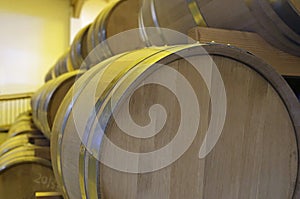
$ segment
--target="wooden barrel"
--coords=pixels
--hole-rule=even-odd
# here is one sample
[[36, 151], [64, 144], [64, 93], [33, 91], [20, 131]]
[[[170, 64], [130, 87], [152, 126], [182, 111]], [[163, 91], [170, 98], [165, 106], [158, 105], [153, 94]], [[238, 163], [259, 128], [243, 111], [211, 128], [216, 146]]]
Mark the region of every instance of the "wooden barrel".
[[7, 152], [14, 149], [19, 147], [31, 145], [38, 146], [50, 146], [50, 141], [40, 134], [29, 133], [27, 134], [23, 134], [15, 136], [10, 138], [0, 145], [0, 156], [1, 156]]
[[58, 69], [57, 64], [56, 64], [50, 68], [45, 77], [45, 82], [47, 82], [51, 80], [52, 79], [54, 79], [60, 75], [60, 73]]
[[47, 90], [47, 89], [51, 83], [48, 82], [55, 81], [55, 79], [52, 79], [51, 81], [47, 82], [35, 92], [31, 99], [31, 103], [32, 113], [33, 120], [35, 125], [38, 127], [43, 125], [38, 118], [38, 114], [37, 110], [41, 102], [42, 96], [44, 96]]
[[[177, 31], [183, 34], [187, 34], [189, 30], [198, 25], [206, 26], [206, 25], [201, 15], [198, 24], [194, 21], [193, 16], [189, 8], [189, 4], [187, 0], [158, 1], [154, 0], [144, 0], [140, 10], [139, 15], [139, 26], [141, 30], [141, 36], [145, 42], [149, 45], [174, 44], [187, 43], [186, 38], [170, 38], [170, 35], [175, 35], [171, 33], [169, 35], [167, 31], [161, 30], [158, 28], [162, 28], [171, 29]], [[156, 36], [161, 37], [161, 40], [158, 42]], [[196, 11], [198, 7], [193, 4]], [[155, 29], [148, 27], [156, 27]], [[180, 37], [180, 34], [177, 35]]]
[[60, 57], [55, 65], [55, 71], [56, 77], [57, 77], [63, 74], [74, 70], [74, 68], [71, 61], [69, 50], [66, 52]]
[[[292, 91], [282, 77], [266, 64], [247, 52], [228, 46], [212, 44], [208, 45], [193, 45], [144, 49], [123, 54], [100, 63], [83, 75], [75, 84], [62, 103], [54, 122], [51, 143], [52, 162], [55, 174], [66, 198], [79, 198], [83, 196], [90, 198], [220, 198], [228, 199], [251, 198], [277, 199], [299, 198], [299, 148], [298, 144], [300, 125], [299, 121], [300, 105]], [[155, 131], [150, 135], [148, 129]]]
[[71, 45], [69, 55], [72, 65], [74, 69], [80, 69], [82, 63], [87, 55], [87, 53], [85, 49], [84, 49], [87, 44], [86, 43], [87, 33], [89, 29], [90, 25], [88, 25], [79, 31], [75, 37]]
[[28, 134], [26, 133], [33, 134], [41, 134], [40, 130], [38, 130], [36, 126], [32, 121], [33, 120], [28, 120], [30, 121], [21, 121], [13, 124], [10, 128], [8, 132], [8, 138], [23, 134]]
[[55, 77], [57, 77], [63, 74], [74, 70], [74, 68], [71, 62], [71, 59], [69, 54], [69, 50], [67, 51], [59, 58], [54, 67], [54, 71]]
[[114, 55], [124, 52], [144, 47], [146, 45], [139, 38], [139, 34], [138, 30], [131, 32], [131, 34], [124, 34], [124, 37], [120, 36], [116, 39], [109, 40], [109, 38], [125, 32], [129, 30], [138, 28], [138, 14], [140, 7], [140, 0], [123, 0], [119, 1], [112, 2], [102, 10], [91, 25], [88, 31], [87, 36], [87, 51], [90, 52], [93, 50], [101, 43], [102, 45], [97, 49], [98, 51], [97, 55], [94, 60], [90, 60], [88, 67], [92, 64], [98, 63], [103, 60]]
[[[140, 14], [140, 26], [143, 30], [146, 27], [159, 27], [168, 28], [182, 32], [186, 34], [191, 27], [196, 25], [237, 30], [251, 31], [259, 33], [263, 38], [274, 46], [284, 51], [300, 57], [300, 19], [299, 4], [297, 1], [281, 0], [277, 0], [273, 1], [269, 0], [254, 0], [250, 1], [240, 0], [229, 0], [225, 1], [221, 0], [207, 0], [203, 1], [199, 0], [187, 0], [165, 1], [152, 0], [148, 1], [144, 1], [142, 12]], [[148, 38], [147, 31], [144, 37]], [[180, 12], [180, 16], [176, 14]]]
[[48, 71], [45, 76], [44, 81], [47, 82], [50, 80], [55, 78], [54, 67], [53, 65]]
[[32, 123], [32, 114], [31, 110], [24, 112], [18, 115], [15, 120], [14, 123], [17, 123], [23, 121], [31, 121]]
[[50, 68], [45, 77], [45, 82], [46, 82], [57, 77], [58, 77], [63, 74], [74, 70], [74, 68], [71, 59], [69, 50], [68, 50], [60, 57], [59, 58], [53, 67]]
[[[78, 154], [73, 153], [73, 156], [67, 157], [62, 158], [58, 157], [62, 152], [62, 145], [60, 144], [62, 137], [59, 137], [64, 134], [64, 129], [63, 125], [66, 124], [66, 121], [59, 121], [59, 118], [65, 117], [64, 120], [68, 118], [71, 110], [72, 104], [72, 94], [75, 94], [74, 89], [74, 85], [68, 93], [62, 102], [62, 103], [58, 110], [57, 115], [53, 124], [52, 131], [51, 140], [50, 145], [51, 143], [51, 156], [53, 167], [54, 173], [57, 180], [58, 185], [64, 195], [64, 199], [70, 198], [74, 198], [78, 197], [81, 193], [80, 192], [78, 179], [79, 177], [79, 172], [74, 173], [73, 179], [76, 184], [75, 186], [71, 185], [68, 189], [68, 193], [67, 193], [64, 180], [61, 172], [69, 172], [67, 171], [62, 171], [62, 165], [66, 163], [71, 167], [68, 167], [76, 170], [78, 168], [79, 158]], [[117, 55], [104, 61], [98, 64], [103, 66], [101, 67], [96, 67], [91, 69], [85, 73], [86, 75], [81, 76], [74, 84], [78, 86], [82, 85], [83, 90], [85, 86], [91, 79], [91, 74], [96, 75], [103, 68], [107, 66], [112, 60], [116, 60], [121, 55]], [[75, 139], [73, 145], [76, 149], [76, 151], [80, 150], [80, 139]], [[77, 95], [74, 96], [75, 100], [77, 97]]]
[[57, 185], [51, 167], [51, 163], [49, 159], [49, 147], [31, 147], [27, 146], [25, 147], [20, 147], [11, 151], [0, 157], [0, 198], [14, 199], [17, 198], [34, 198], [35, 192], [40, 191], [57, 191]]
[[84, 72], [76, 71], [66, 73], [62, 75], [57, 78], [50, 81], [45, 84], [33, 95], [32, 100], [33, 119], [38, 128], [42, 131], [47, 138], [50, 138], [52, 126], [57, 111], [60, 105], [66, 94], [72, 86], [76, 79]]

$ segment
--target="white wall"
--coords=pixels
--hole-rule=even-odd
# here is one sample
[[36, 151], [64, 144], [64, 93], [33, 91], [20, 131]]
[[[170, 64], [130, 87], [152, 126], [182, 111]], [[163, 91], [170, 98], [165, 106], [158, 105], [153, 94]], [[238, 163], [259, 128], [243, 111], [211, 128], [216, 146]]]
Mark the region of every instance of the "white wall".
[[58, 58], [68, 47], [70, 38], [70, 23], [71, 9], [69, 0], [0, 0], [0, 23], [1, 27], [0, 32], [0, 95], [5, 94], [34, 91], [43, 84], [45, 74]]

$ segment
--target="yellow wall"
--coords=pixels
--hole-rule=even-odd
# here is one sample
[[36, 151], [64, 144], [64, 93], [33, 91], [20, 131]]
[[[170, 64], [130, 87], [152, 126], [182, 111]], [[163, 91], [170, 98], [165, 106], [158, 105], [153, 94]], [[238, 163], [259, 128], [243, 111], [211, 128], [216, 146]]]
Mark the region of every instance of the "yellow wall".
[[10, 93], [34, 91], [43, 84], [45, 74], [61, 54], [66, 50], [69, 45], [70, 35], [70, 25], [71, 9], [69, 0], [0, 0], [0, 87], [0, 94], [6, 94]]
[[87, 25], [94, 21], [94, 20], [104, 7], [107, 6], [107, 5], [109, 1], [99, 0], [86, 0], [84, 4], [81, 11], [80, 16], [80, 18], [76, 19], [72, 18], [71, 23], [71, 36], [70, 41], [72, 41], [78, 31]]

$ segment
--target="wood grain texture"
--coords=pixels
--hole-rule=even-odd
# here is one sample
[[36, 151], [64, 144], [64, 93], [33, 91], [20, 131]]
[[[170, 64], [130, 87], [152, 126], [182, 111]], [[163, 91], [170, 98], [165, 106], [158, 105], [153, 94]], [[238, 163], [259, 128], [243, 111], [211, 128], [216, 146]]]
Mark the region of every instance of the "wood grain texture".
[[[179, 33], [186, 34], [188, 30], [197, 25], [194, 20], [189, 8], [188, 1], [180, 0], [164, 1], [154, 0], [152, 1], [144, 1], [140, 10], [139, 16], [139, 27], [141, 30], [145, 41], [157, 45], [157, 37], [161, 37], [161, 40], [164, 42], [163, 45], [178, 44], [183, 42], [181, 38], [179, 42], [178, 40], [173, 38], [173, 39], [169, 38], [171, 34], [166, 31], [168, 29], [178, 32], [177, 36], [179, 37]], [[163, 28], [166, 30], [159, 30], [159, 28]]]
[[[253, 0], [249, 1], [241, 0], [198, 0], [192, 1], [178, 0], [152, 1], [145, 1], [141, 10], [140, 17], [142, 22], [140, 25], [141, 29], [148, 27], [167, 28], [186, 34], [191, 27], [195, 26], [195, 18], [204, 20], [205, 21], [202, 26], [232, 30], [249, 31], [258, 33], [263, 39], [270, 43], [274, 47], [293, 55], [300, 56], [300, 36], [298, 30], [300, 14], [298, 10], [299, 5], [296, 1], [282, 0]], [[187, 2], [194, 5], [195, 9], [199, 10], [198, 15], [190, 11]], [[164, 34], [160, 34], [160, 30], [156, 32], [157, 37], [165, 38]], [[272, 6], [276, 3], [276, 7]], [[164, 44], [171, 44], [167, 42]], [[277, 11], [280, 10], [281, 14]]]
[[[220, 139], [211, 153], [204, 159], [199, 159], [198, 154], [209, 119], [209, 97], [201, 78], [194, 77], [195, 71], [192, 71], [190, 66], [184, 59], [168, 64], [187, 76], [199, 95], [206, 100], [202, 101], [199, 98], [202, 120], [198, 133], [192, 145], [184, 155], [171, 165], [158, 171], [142, 174], [131, 174], [117, 171], [102, 165], [99, 169], [101, 190], [104, 198], [229, 198], [292, 198], [296, 181], [298, 164], [297, 151], [297, 146], [294, 128], [284, 104], [272, 86], [262, 77], [238, 61], [219, 56], [213, 56], [214, 60], [222, 75], [226, 88], [228, 102], [227, 107], [226, 122]], [[157, 150], [170, 141], [179, 123], [180, 112], [175, 100], [168, 96], [166, 91], [160, 91], [159, 86], [153, 85], [151, 89], [145, 86], [138, 90], [131, 100], [132, 109], [131, 113], [134, 119], [143, 124], [147, 123], [147, 116], [148, 104], [155, 104], [156, 100], [168, 110], [172, 110], [168, 116], [171, 120], [157, 136], [146, 140], [142, 139], [133, 139], [120, 130], [113, 119], [105, 131], [111, 141], [123, 149], [132, 152], [144, 152]], [[105, 143], [103, 143], [102, 153], [105, 153]], [[200, 56], [192, 59], [199, 59], [204, 58]], [[128, 118], [120, 118], [115, 118], [125, 120]], [[154, 73], [159, 74], [159, 69]], [[156, 74], [150, 74], [148, 78]]]
[[16, 198], [33, 198], [36, 191], [57, 191], [57, 186], [51, 166], [50, 157], [50, 151], [49, 147], [33, 146], [26, 145], [28, 146], [22, 146], [13, 149], [1, 155], [0, 160], [0, 197], [3, 198], [13, 199]]
[[[264, 39], [277, 48], [294, 55], [299, 56], [300, 49], [299, 51], [300, 36], [282, 20], [280, 16], [275, 11], [271, 4], [271, 1], [265, 0], [255, 0], [251, 1], [235, 0], [228, 0], [224, 1], [218, 0], [205, 0], [203, 1], [197, 1], [202, 15], [206, 22], [208, 27], [227, 29], [248, 31], [255, 32], [261, 35]], [[299, 16], [294, 9], [289, 9], [290, 15], [294, 14]], [[297, 26], [296, 22], [293, 26]], [[286, 2], [287, 0], [281, 1]], [[272, 1], [273, 3], [277, 1]], [[278, 0], [280, 6], [280, 2]]]
[[66, 94], [72, 86], [76, 80], [82, 73], [78, 71], [74, 71], [65, 74], [44, 84], [34, 95], [32, 99], [33, 118], [38, 128], [44, 133], [46, 137], [50, 138], [53, 122], [56, 115], [58, 109]]
[[[54, 121], [51, 139], [51, 152], [53, 169], [60, 188], [60, 190], [63, 194], [65, 199], [70, 198], [76, 198], [81, 197], [79, 181], [79, 170], [78, 172], [79, 163], [80, 143], [81, 141], [77, 133], [78, 131], [74, 123], [74, 114], [71, 112], [75, 101], [77, 101], [78, 96], [83, 90], [92, 77], [101, 71], [101, 67], [99, 68], [93, 68], [86, 72], [85, 75], [78, 79], [74, 85], [66, 95], [58, 111], [57, 116]], [[99, 65], [102, 65], [104, 69], [112, 60], [107, 60], [100, 63]], [[87, 119], [83, 116], [83, 122]], [[71, 142], [73, 144], [67, 144]]]
[[289, 75], [300, 76], [300, 57], [294, 56], [284, 52], [272, 46], [268, 43], [261, 37], [258, 34], [250, 32], [229, 30], [212, 28], [200, 27], [195, 27], [189, 31], [189, 36], [193, 39], [202, 43], [214, 42], [228, 45], [227, 44], [241, 48], [246, 50], [261, 59], [265, 62], [274, 67], [277, 72], [283, 75]]
[[[27, 163], [19, 165], [9, 169], [5, 172], [0, 175], [0, 197], [10, 199], [23, 198], [25, 199], [34, 198], [35, 192], [38, 191], [56, 191], [57, 189], [55, 180], [52, 169], [42, 165], [31, 163], [31, 164]], [[42, 177], [44, 181], [42, 183]], [[50, 184], [48, 186], [48, 180]]]
[[[94, 107], [90, 104], [86, 104], [87, 96], [91, 96], [87, 99], [94, 99], [94, 95], [99, 96], [99, 93], [104, 92], [107, 87], [111, 85], [110, 83], [114, 81], [114, 78], [123, 77], [117, 73], [122, 74], [127, 71], [125, 66], [120, 68], [120, 63], [127, 64], [127, 67], [134, 67], [133, 63], [137, 63], [145, 58], [141, 56], [142, 52], [130, 52], [126, 60], [119, 62], [113, 63], [114, 60], [117, 60], [118, 56], [104, 62], [102, 62], [96, 67], [90, 70], [74, 85], [73, 90], [70, 91], [63, 102], [63, 104], [58, 111], [58, 115], [55, 119], [53, 130], [54, 137], [52, 137], [51, 149], [52, 149], [54, 167], [60, 168], [54, 171], [61, 180], [60, 180], [64, 187], [64, 196], [68, 198], [76, 198], [80, 196], [79, 174], [79, 154], [82, 149], [80, 145], [82, 140], [79, 138], [79, 134], [84, 129], [78, 128], [77, 122], [84, 124], [88, 122], [90, 114], [87, 110], [92, 110]], [[102, 87], [95, 88], [95, 84], [89, 84], [89, 82], [96, 82], [100, 77], [104, 78]], [[147, 49], [146, 51], [148, 55], [154, 54], [160, 50]], [[83, 103], [85, 108], [85, 112], [81, 110]], [[78, 114], [83, 114], [86, 116], [80, 115], [80, 121], [78, 121]], [[98, 76], [103, 72], [103, 76]], [[67, 108], [72, 106], [72, 110]], [[110, 67], [106, 68], [107, 64]], [[59, 149], [58, 145], [62, 147]], [[104, 71], [101, 69], [107, 69]], [[74, 119], [75, 116], [77, 120]]]
[[[99, 14], [92, 24], [88, 31], [87, 36], [87, 50], [90, 54], [92, 52], [94, 56], [89, 56], [87, 62], [88, 68], [91, 65], [95, 65], [105, 59], [117, 54], [136, 49], [144, 47], [145, 45], [141, 40], [139, 36], [139, 31], [137, 30], [128, 34], [126, 32], [132, 29], [136, 29], [139, 27], [138, 22], [138, 15], [141, 4], [139, 0], [124, 0], [112, 2], [105, 7]], [[118, 35], [125, 32], [125, 34]]]
[[[139, 32], [137, 28], [139, 28], [138, 20], [138, 16], [142, 2], [138, 0], [123, 0], [118, 3], [112, 10], [107, 17], [106, 26], [106, 32], [107, 44], [112, 54], [114, 55], [125, 52], [145, 47], [145, 45], [139, 36]], [[129, 33], [126, 31], [132, 31]]]
[[[290, 199], [299, 197], [299, 170], [298, 159], [299, 149], [298, 145], [300, 126], [300, 104], [282, 77], [261, 60], [246, 52], [230, 46], [212, 44], [208, 45], [190, 45], [174, 48], [153, 48], [153, 54], [148, 48], [107, 60], [100, 68], [94, 67], [79, 79], [79, 91], [69, 93], [54, 123], [55, 137], [53, 137], [51, 149], [57, 176], [62, 179], [68, 195], [76, 198], [80, 197], [80, 183], [83, 183], [86, 194], [92, 198], [143, 198], [225, 198]], [[95, 156], [99, 145], [101, 156], [120, 158], [108, 148], [107, 140], [97, 137], [99, 122], [106, 136], [116, 145], [129, 152], [144, 153], [157, 150], [169, 144], [175, 137], [181, 121], [182, 114], [177, 96], [166, 87], [155, 83], [145, 84], [148, 80], [163, 79], [165, 72], [163, 67], [157, 67], [156, 63], [166, 65], [185, 77], [195, 92], [198, 103], [198, 107], [201, 112], [197, 134], [190, 147], [176, 161], [165, 167], [151, 172], [134, 174], [114, 169], [96, 160], [86, 152], [93, 152]], [[215, 85], [216, 74], [209, 70], [211, 57], [217, 67], [224, 82], [227, 99], [227, 109], [224, 128], [218, 141], [213, 149], [205, 158], [199, 159], [199, 151], [210, 123], [213, 112], [212, 101], [209, 91], [216, 93], [222, 91]], [[117, 119], [129, 122], [129, 118], [123, 116], [121, 110], [126, 104], [128, 98], [130, 115], [136, 124], [143, 126], [149, 123], [149, 110], [152, 105], [159, 104], [165, 108], [167, 115], [166, 123], [156, 136], [144, 139], [127, 135], [116, 123]], [[118, 104], [114, 110], [114, 118], [104, 107], [109, 107], [113, 94], [112, 88], [121, 88], [117, 94]], [[208, 76], [202, 77], [187, 59], [205, 68]], [[179, 76], [174, 76], [170, 82], [176, 88], [180, 88]], [[158, 157], [163, 160], [171, 158], [176, 149], [176, 145], [169, 150], [170, 156]], [[155, 120], [153, 129], [159, 129], [160, 120]], [[138, 160], [137, 165], [147, 165], [142, 157]], [[159, 159], [149, 159], [149, 167]], [[210, 84], [206, 84], [203, 78], [209, 78]], [[103, 125], [102, 119], [108, 119], [107, 125]], [[127, 159], [123, 163], [125, 167], [131, 161]], [[84, 145], [92, 148], [85, 152]], [[97, 117], [91, 113], [97, 109]], [[93, 98], [91, 104], [87, 103], [89, 98]], [[82, 169], [79, 161], [84, 160]], [[131, 91], [141, 85], [136, 91]], [[79, 121], [83, 126], [77, 126]], [[187, 138], [190, 132], [185, 132]], [[70, 100], [75, 96], [75, 101]], [[180, 56], [172, 52], [180, 53]]]

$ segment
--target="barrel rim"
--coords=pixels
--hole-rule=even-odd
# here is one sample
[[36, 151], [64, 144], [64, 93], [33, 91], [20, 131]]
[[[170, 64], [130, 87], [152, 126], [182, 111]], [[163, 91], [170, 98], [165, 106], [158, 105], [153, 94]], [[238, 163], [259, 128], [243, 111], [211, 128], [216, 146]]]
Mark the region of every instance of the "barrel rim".
[[86, 36], [88, 32], [90, 27], [91, 27], [91, 24], [88, 24], [77, 33], [70, 47], [69, 56], [72, 64], [74, 68], [78, 69], [79, 67], [80, 69], [81, 63], [82, 63], [84, 59], [81, 50], [82, 52], [82, 44], [84, 36]]
[[23, 164], [34, 163], [36, 163], [40, 165], [45, 166], [51, 169], [52, 169], [50, 161], [39, 157], [29, 156], [25, 156], [27, 157], [17, 157], [13, 159], [8, 160], [5, 164], [1, 164], [0, 167], [0, 174], [1, 174], [13, 167]]
[[[300, 131], [300, 105], [298, 101], [293, 92], [281, 75], [280, 75], [269, 65], [261, 60], [250, 53], [244, 50], [233, 47], [229, 45], [215, 44], [200, 44], [198, 45], [186, 45], [186, 48], [170, 55], [163, 57], [155, 63], [160, 63], [165, 64], [176, 61], [178, 59], [199, 55], [209, 55], [213, 56], [213, 55], [226, 57], [237, 61], [244, 64], [248, 67], [255, 71], [271, 85], [274, 89], [281, 99], [286, 108], [292, 122], [294, 129], [297, 147], [298, 151], [297, 152], [298, 165], [295, 185], [295, 189], [293, 191], [293, 198], [297, 198], [300, 196], [300, 192], [299, 188], [300, 184], [299, 179], [300, 179], [299, 164], [299, 155], [300, 149], [299, 145]], [[207, 52], [206, 54], [203, 53], [203, 47]]]
[[297, 158], [298, 162], [297, 169], [297, 174], [295, 184], [295, 188], [293, 191], [293, 198], [297, 198], [300, 197], [300, 156], [299, 158], [300, 150], [299, 142], [300, 138], [300, 104], [297, 99], [292, 90], [282, 76], [275, 71], [272, 67], [259, 58], [248, 52], [244, 50], [228, 45], [211, 43], [210, 43], [209, 44], [195, 45], [187, 45], [187, 48], [176, 52], [163, 58], [155, 63], [163, 64], [167, 64], [183, 57], [186, 58], [191, 56], [204, 55], [203, 48], [205, 49], [208, 55], [213, 56], [221, 56], [229, 58], [237, 61], [244, 64], [249, 68], [255, 71], [271, 85], [281, 99], [288, 113], [293, 126], [296, 140], [297, 150]]
[[[73, 94], [74, 96], [73, 86], [66, 95], [64, 100], [63, 101], [61, 106], [59, 107], [58, 112], [63, 112], [63, 119], [59, 118], [61, 117], [56, 117], [53, 124], [54, 132], [56, 128], [57, 129], [57, 133], [52, 133], [50, 145], [53, 170], [54, 170], [54, 174], [56, 177], [58, 183], [61, 187], [63, 193], [65, 197], [69, 197], [67, 192], [64, 183], [62, 167], [61, 158], [60, 159], [62, 152], [62, 142], [64, 134], [64, 130], [66, 125], [66, 123], [70, 115], [73, 105], [76, 100], [78, 96], [85, 87], [86, 86], [82, 87], [81, 88], [80, 93], [76, 93], [74, 97]], [[104, 65], [102, 66], [105, 67], [110, 64], [110, 60], [115, 58], [113, 57], [112, 57], [98, 64]], [[86, 75], [90, 73], [94, 74], [95, 70], [98, 71], [97, 68], [92, 68], [91, 70], [87, 71]], [[82, 82], [85, 83], [89, 81], [89, 78]], [[77, 79], [74, 83], [76, 84]], [[121, 55], [115, 55], [117, 56], [115, 57], [119, 56]], [[58, 127], [57, 123], [59, 123]]]
[[31, 139], [36, 140], [43, 140], [47, 141], [49, 139], [46, 139], [43, 135], [35, 134], [23, 134], [13, 137], [10, 138], [0, 145], [0, 156], [1, 156], [5, 153], [15, 148], [22, 146], [30, 145], [41, 146], [39, 145], [38, 145], [30, 143], [30, 141]]

